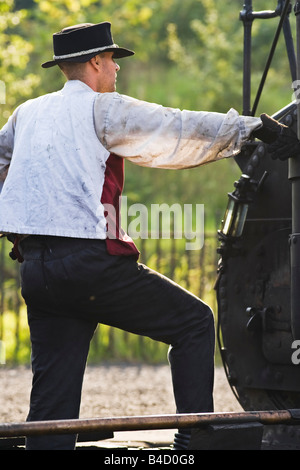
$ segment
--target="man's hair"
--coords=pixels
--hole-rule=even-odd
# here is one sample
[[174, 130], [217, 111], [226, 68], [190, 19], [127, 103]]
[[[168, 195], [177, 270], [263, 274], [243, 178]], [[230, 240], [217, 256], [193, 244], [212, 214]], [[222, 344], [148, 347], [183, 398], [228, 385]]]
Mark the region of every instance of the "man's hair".
[[70, 62], [62, 62], [58, 64], [63, 73], [67, 78], [68, 80], [72, 80], [81, 79], [84, 77], [86, 68], [86, 63]]

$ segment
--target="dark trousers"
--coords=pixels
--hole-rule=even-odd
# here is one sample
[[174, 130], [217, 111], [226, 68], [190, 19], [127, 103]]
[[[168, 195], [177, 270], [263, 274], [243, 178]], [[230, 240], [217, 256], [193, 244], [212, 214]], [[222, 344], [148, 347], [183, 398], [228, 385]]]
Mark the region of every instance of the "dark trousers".
[[[24, 261], [21, 266], [22, 293], [27, 305], [32, 348], [32, 361], [33, 379], [28, 420], [33, 421], [79, 418], [82, 382], [91, 339], [98, 322], [169, 344], [169, 360], [177, 412], [181, 413], [213, 411], [214, 327], [213, 316], [209, 307], [198, 298], [165, 277], [136, 262], [133, 257], [110, 256], [106, 251], [105, 240], [84, 240], [55, 237], [30, 236], [21, 242], [21, 249]], [[27, 439], [27, 449], [75, 449], [76, 435], [31, 437]]]

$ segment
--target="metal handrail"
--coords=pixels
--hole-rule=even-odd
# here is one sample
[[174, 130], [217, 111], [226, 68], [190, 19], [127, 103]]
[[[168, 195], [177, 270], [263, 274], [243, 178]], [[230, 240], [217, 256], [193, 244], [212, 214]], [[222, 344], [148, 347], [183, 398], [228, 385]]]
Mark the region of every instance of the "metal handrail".
[[0, 438], [31, 436], [42, 435], [87, 433], [98, 431], [131, 431], [161, 429], [186, 428], [206, 426], [210, 424], [225, 424], [252, 423], [256, 422], [269, 425], [278, 424], [299, 424], [300, 410], [268, 410], [266, 411], [228, 412], [216, 413], [180, 414], [138, 416], [65, 420], [42, 421], [18, 423], [6, 423], [0, 424]]

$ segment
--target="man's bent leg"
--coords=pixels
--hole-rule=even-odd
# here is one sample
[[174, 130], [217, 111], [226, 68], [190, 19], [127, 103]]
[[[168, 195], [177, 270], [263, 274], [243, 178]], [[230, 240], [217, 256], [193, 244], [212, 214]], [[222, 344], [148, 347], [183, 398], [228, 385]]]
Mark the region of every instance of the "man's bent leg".
[[[28, 317], [32, 346], [32, 359], [33, 381], [30, 402], [30, 409], [27, 421], [34, 421], [74, 419], [79, 417], [79, 412], [83, 377], [91, 338], [96, 327], [95, 323], [82, 320], [51, 316], [36, 316], [29, 310]], [[26, 442], [26, 450], [74, 450], [76, 442], [76, 435], [49, 435], [47, 436], [27, 437]]]
[[118, 265], [116, 270], [111, 269], [106, 282], [104, 278], [100, 288], [99, 284], [90, 287], [94, 289], [93, 301], [87, 300], [84, 310], [89, 313], [89, 317], [101, 322], [137, 334], [150, 337], [155, 340], [164, 342], [170, 345], [169, 359], [171, 368], [176, 405], [178, 413], [204, 412], [213, 410], [212, 394], [214, 370], [214, 323], [212, 311], [207, 305], [198, 298], [165, 277], [146, 267], [131, 261], [120, 260], [114, 262]]
[[[170, 345], [169, 354], [175, 400], [178, 413], [196, 413], [213, 411], [213, 391], [215, 336], [213, 315], [211, 309], [198, 298], [165, 277], [142, 265], [136, 265], [132, 263], [126, 270], [123, 276], [118, 276], [114, 285], [114, 296], [101, 296], [101, 303], [105, 302], [105, 307], [99, 316], [99, 306], [95, 295], [95, 313], [99, 321], [138, 334], [150, 337], [155, 340], [162, 341]], [[175, 448], [187, 448], [189, 437], [180, 432], [176, 437]], [[119, 272], [123, 272], [122, 262], [119, 267]]]

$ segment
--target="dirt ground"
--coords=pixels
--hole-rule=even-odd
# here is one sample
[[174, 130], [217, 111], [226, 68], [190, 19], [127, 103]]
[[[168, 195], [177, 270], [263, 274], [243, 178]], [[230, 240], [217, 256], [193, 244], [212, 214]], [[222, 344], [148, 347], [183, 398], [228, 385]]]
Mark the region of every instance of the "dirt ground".
[[[109, 364], [104, 364], [97, 366], [88, 366], [86, 371], [83, 389], [81, 411], [81, 418], [93, 418], [119, 416], [141, 416], [157, 414], [171, 414], [175, 412], [175, 408], [169, 369], [168, 365], [153, 366], [149, 365]], [[1, 393], [0, 398], [0, 408], [1, 422], [21, 422], [25, 420], [28, 410], [28, 404], [31, 385], [31, 369], [26, 367], [10, 368], [1, 365], [0, 372]], [[223, 368], [217, 367], [215, 374], [215, 380], [214, 399], [216, 412], [227, 411], [240, 411], [241, 407], [235, 398], [227, 382]], [[159, 431], [144, 431], [139, 434], [131, 432], [115, 433], [114, 441], [123, 441], [135, 440], [150, 441], [157, 438], [160, 442], [167, 442], [171, 440], [175, 430], [163, 430]]]

